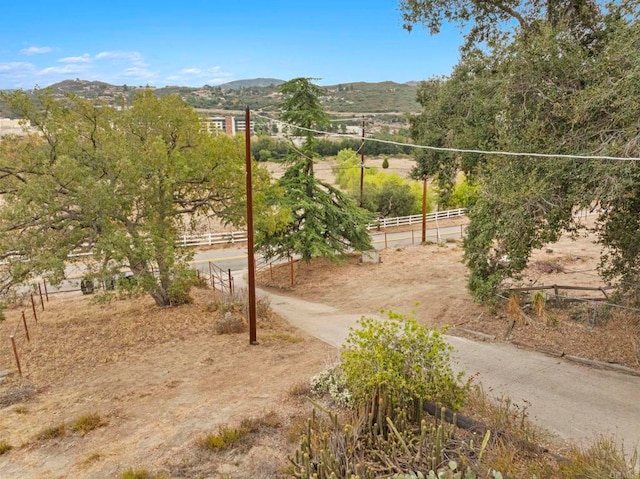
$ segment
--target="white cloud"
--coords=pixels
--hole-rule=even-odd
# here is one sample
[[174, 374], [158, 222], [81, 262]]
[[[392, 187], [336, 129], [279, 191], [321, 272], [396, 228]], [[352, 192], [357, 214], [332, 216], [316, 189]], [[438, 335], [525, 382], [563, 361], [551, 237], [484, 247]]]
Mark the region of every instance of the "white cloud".
[[182, 75], [183, 74], [190, 75], [200, 75], [202, 72], [202, 70], [198, 68], [188, 68], [181, 70]]
[[40, 70], [36, 73], [38, 76], [42, 76], [54, 74], [66, 75], [67, 74], [74, 74], [81, 73], [87, 71], [87, 67], [85, 65], [69, 64], [68, 65], [60, 66], [48, 67]]
[[81, 56], [75, 56], [62, 58], [57, 60], [58, 62], [65, 63], [90, 63], [92, 60], [90, 55], [86, 53]]
[[167, 76], [165, 81], [169, 84], [178, 84], [190, 86], [200, 86], [203, 84], [213, 85], [225, 82], [234, 75], [232, 73], [223, 71], [221, 67], [216, 66], [208, 68], [204, 68], [192, 67], [184, 68], [173, 74]]
[[133, 52], [121, 51], [103, 51], [105, 52], [98, 53], [95, 58], [99, 60], [118, 60], [127, 61], [137, 65], [145, 65], [143, 57], [139, 52], [131, 51]]
[[30, 46], [30, 47], [20, 50], [20, 53], [24, 55], [34, 55], [50, 53], [52, 50], [52, 48], [47, 46]]

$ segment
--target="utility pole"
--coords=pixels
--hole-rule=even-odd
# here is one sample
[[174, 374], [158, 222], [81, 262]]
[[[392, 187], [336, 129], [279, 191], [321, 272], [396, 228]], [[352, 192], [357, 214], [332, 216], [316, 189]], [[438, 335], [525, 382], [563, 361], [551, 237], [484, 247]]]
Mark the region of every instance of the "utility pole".
[[247, 212], [247, 230], [248, 244], [247, 249], [248, 267], [249, 323], [250, 345], [257, 345], [256, 318], [256, 302], [255, 279], [254, 239], [253, 210], [252, 185], [251, 141], [250, 112], [248, 106], [245, 111], [245, 144], [246, 166], [246, 190]]
[[427, 176], [423, 174], [423, 186], [422, 209], [422, 244], [426, 243], [426, 224], [427, 202]]
[[364, 178], [364, 172], [365, 150], [365, 120], [363, 115], [362, 124], [362, 135], [360, 151], [361, 151], [361, 162], [360, 166], [361, 170], [360, 177], [360, 207], [364, 206], [363, 205], [363, 200]]

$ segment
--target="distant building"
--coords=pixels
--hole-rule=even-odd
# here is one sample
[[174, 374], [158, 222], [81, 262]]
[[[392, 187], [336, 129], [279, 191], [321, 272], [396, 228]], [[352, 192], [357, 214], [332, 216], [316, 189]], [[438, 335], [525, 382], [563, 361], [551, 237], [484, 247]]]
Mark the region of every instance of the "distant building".
[[[8, 134], [19, 135], [24, 134], [24, 130], [20, 120], [4, 118], [0, 118], [0, 135], [10, 135]], [[27, 121], [26, 125], [29, 130], [30, 125]]]
[[[204, 123], [209, 132], [223, 132], [230, 136], [234, 136], [238, 133], [244, 132], [246, 128], [244, 116], [232, 116], [213, 116], [204, 118]], [[250, 120], [250, 132], [254, 134], [254, 121]]]

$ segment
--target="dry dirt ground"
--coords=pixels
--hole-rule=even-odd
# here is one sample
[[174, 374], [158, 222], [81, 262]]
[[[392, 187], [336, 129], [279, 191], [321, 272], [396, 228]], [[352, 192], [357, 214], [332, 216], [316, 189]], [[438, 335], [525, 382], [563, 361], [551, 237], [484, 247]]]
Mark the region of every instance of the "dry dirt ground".
[[[215, 432], [220, 425], [236, 426], [244, 419], [268, 417], [270, 426], [285, 431], [292, 416], [307, 406], [295, 399], [290, 390], [337, 359], [332, 348], [294, 329], [277, 317], [259, 320], [260, 346], [249, 346], [248, 334], [216, 335], [213, 330], [216, 314], [211, 311], [212, 290], [195, 290], [195, 304], [177, 308], [159, 309], [147, 298], [113, 302], [107, 305], [92, 304], [90, 297], [75, 296], [59, 297], [46, 304], [35, 326], [27, 309], [32, 342], [18, 344], [26, 379], [20, 381], [16, 374], [0, 387], [0, 443], [5, 440], [14, 448], [0, 456], [0, 478], [117, 478], [130, 468], [165, 471], [172, 477], [275, 477], [284, 465], [292, 444], [283, 440], [286, 434], [258, 434], [240, 454], [206, 452], [197, 444], [199, 438]], [[4, 345], [0, 350], [0, 367], [14, 367], [8, 337], [21, 325], [18, 310], [7, 312], [8, 319], [0, 324], [0, 336]], [[89, 414], [97, 414], [107, 425], [82, 435], [69, 427], [75, 420]], [[63, 437], [37, 439], [47, 429], [67, 424], [66, 433]]]

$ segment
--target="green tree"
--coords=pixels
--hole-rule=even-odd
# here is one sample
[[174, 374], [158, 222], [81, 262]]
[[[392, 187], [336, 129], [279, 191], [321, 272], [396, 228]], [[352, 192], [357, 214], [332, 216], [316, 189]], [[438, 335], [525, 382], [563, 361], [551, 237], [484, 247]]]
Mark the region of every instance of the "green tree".
[[[490, 49], [467, 48], [450, 78], [425, 82], [420, 86], [419, 99], [425, 110], [412, 119], [412, 135], [417, 142], [443, 147], [503, 151], [528, 151], [571, 154], [588, 153], [616, 156], [639, 156], [637, 120], [638, 114], [638, 59], [640, 3], [633, 1], [605, 5], [586, 2], [545, 2], [539, 10], [526, 10], [524, 3], [509, 3], [510, 8], [519, 10], [526, 21], [506, 35], [494, 34]], [[471, 222], [465, 242], [465, 259], [471, 271], [469, 287], [478, 299], [491, 299], [506, 277], [516, 277], [526, 265], [532, 250], [558, 238], [564, 232], [575, 233], [574, 210], [598, 205], [604, 209], [599, 219], [600, 242], [607, 248], [600, 267], [606, 278], [621, 285], [635, 282], [640, 272], [635, 235], [638, 226], [628, 219], [637, 217], [635, 202], [637, 179], [635, 163], [544, 158], [518, 158], [475, 154], [425, 151], [419, 154], [417, 173], [435, 175], [441, 188], [441, 201], [452, 202], [454, 175], [463, 170], [480, 190], [469, 212]], [[430, 14], [441, 14], [454, 5], [429, 2], [403, 2]], [[469, 7], [469, 20], [477, 23], [483, 5], [493, 9], [496, 3], [462, 2]], [[499, 22], [499, 16], [486, 15], [482, 19], [498, 34], [506, 26]]]
[[[6, 138], [0, 144], [0, 192], [4, 205], [0, 213], [0, 249], [5, 259], [3, 289], [43, 273], [54, 280], [63, 278], [66, 263], [79, 257], [68, 256], [79, 251], [92, 252], [90, 267], [106, 274], [127, 266], [159, 306], [186, 301], [189, 286], [187, 268], [188, 251], [176, 245], [176, 237], [196, 214], [217, 215], [230, 222], [243, 222], [244, 157], [241, 139], [206, 134], [195, 112], [176, 96], [171, 95], [158, 99], [150, 89], [136, 94], [131, 108], [121, 111], [72, 96], [56, 99], [46, 91], [38, 91], [34, 99], [19, 91], [6, 97], [36, 131], [23, 137]], [[265, 184], [266, 175], [258, 170], [256, 183]]]
[[298, 127], [306, 128], [299, 131], [307, 138], [300, 149], [296, 149], [292, 159], [292, 163], [278, 183], [282, 195], [274, 205], [279, 211], [286, 212], [289, 216], [286, 226], [259, 231], [256, 238], [256, 245], [266, 258], [283, 257], [299, 254], [305, 262], [317, 256], [334, 258], [352, 249], [361, 251], [371, 249], [371, 241], [366, 226], [371, 216], [339, 190], [315, 178], [313, 170], [313, 153], [314, 134], [311, 130], [320, 127], [329, 120], [318, 99], [323, 91], [308, 78], [296, 78], [281, 85], [280, 90], [285, 96], [282, 118]]
[[445, 2], [435, 0], [400, 0], [399, 3], [406, 29], [410, 31], [415, 24], [422, 24], [429, 29], [432, 34], [437, 34], [444, 22], [457, 23], [466, 33], [465, 49], [469, 49], [480, 42], [493, 46], [517, 32], [526, 35], [533, 32], [543, 22], [555, 27], [561, 24], [568, 25], [575, 34], [585, 41], [593, 38], [601, 28], [599, 4], [594, 0], [459, 0]]

